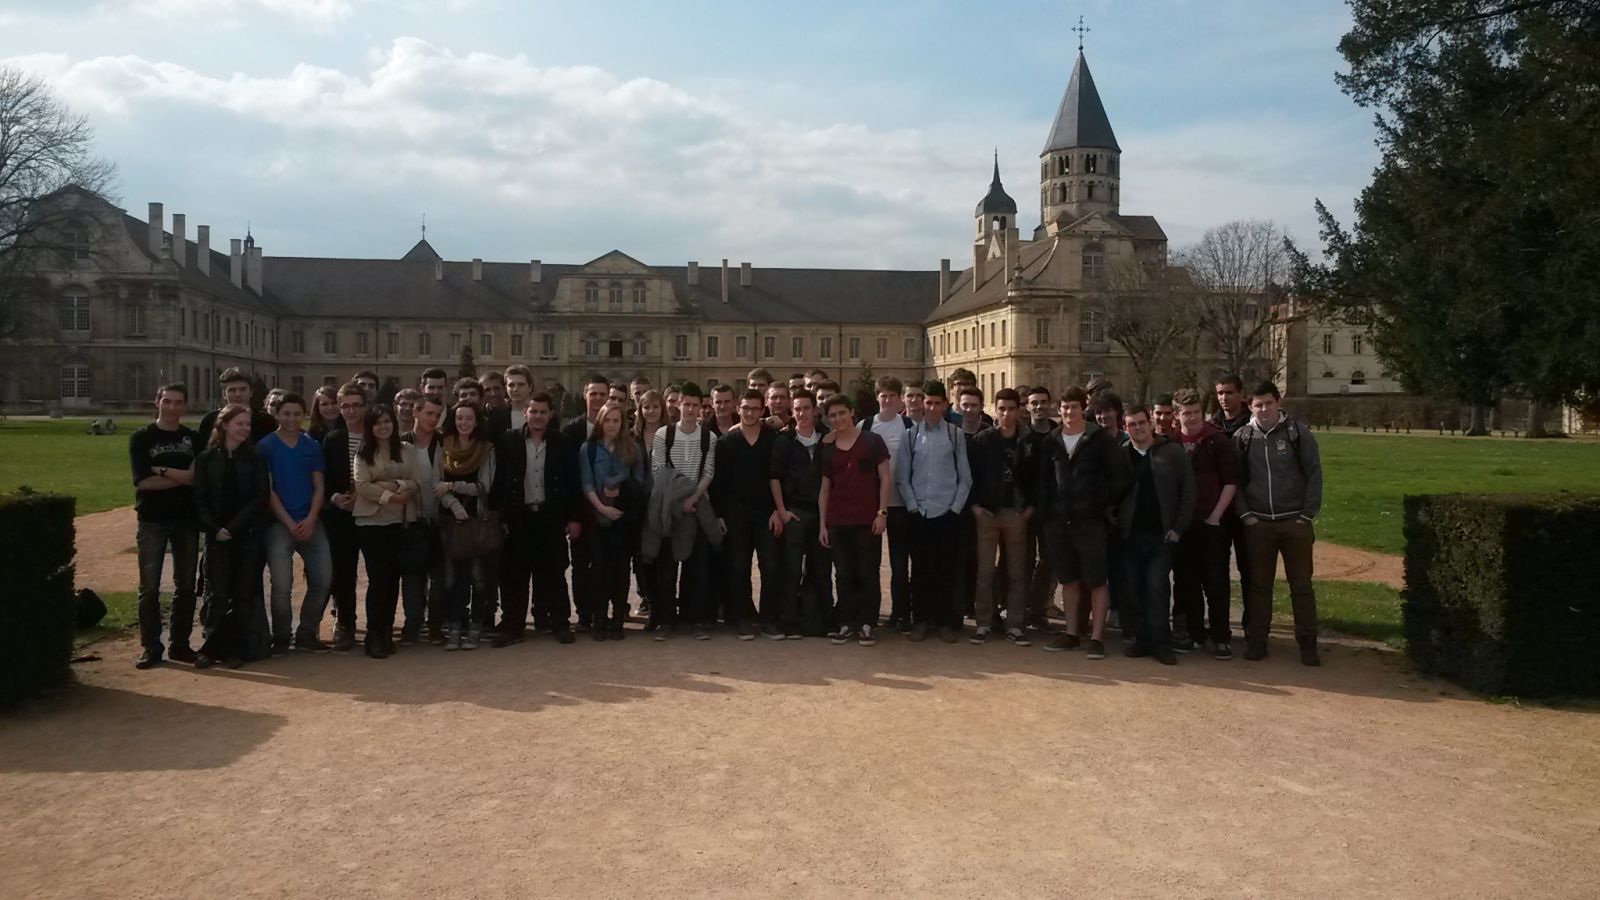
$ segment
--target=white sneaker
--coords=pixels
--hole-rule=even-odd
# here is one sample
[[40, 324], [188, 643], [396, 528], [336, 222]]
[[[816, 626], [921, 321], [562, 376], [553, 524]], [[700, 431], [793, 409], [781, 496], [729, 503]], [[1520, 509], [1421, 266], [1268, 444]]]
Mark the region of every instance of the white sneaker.
[[853, 634], [852, 630], [847, 626], [841, 625], [838, 629], [829, 636], [831, 644], [840, 645], [847, 643]]
[[861, 646], [875, 646], [876, 640], [873, 626], [869, 625], [863, 625], [859, 631], [858, 644]]

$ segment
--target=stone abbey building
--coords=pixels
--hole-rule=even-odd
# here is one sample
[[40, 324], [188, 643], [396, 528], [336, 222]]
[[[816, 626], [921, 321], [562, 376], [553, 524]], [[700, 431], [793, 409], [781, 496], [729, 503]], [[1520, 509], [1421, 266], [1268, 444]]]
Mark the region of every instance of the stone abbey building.
[[56, 197], [77, 209], [61, 262], [46, 273], [29, 331], [6, 346], [0, 369], [0, 402], [11, 412], [143, 407], [161, 382], [184, 381], [200, 404], [216, 401], [216, 373], [234, 366], [300, 393], [345, 380], [366, 367], [408, 386], [429, 365], [454, 371], [466, 346], [480, 371], [520, 363], [532, 368], [536, 386], [575, 388], [592, 369], [620, 379], [643, 373], [659, 384], [681, 378], [738, 384], [757, 365], [779, 376], [820, 367], [845, 384], [867, 372], [911, 378], [943, 377], [956, 367], [972, 369], [986, 392], [1020, 383], [1060, 388], [1098, 376], [1132, 384], [1127, 358], [1105, 332], [1115, 272], [1147, 273], [1166, 265], [1167, 239], [1156, 219], [1120, 212], [1121, 151], [1081, 51], [1040, 157], [1039, 224], [1023, 238], [1016, 203], [1003, 189], [996, 161], [992, 185], [975, 209], [971, 267], [905, 271], [764, 268], [746, 263], [657, 265], [615, 250], [585, 263], [445, 261], [424, 239], [394, 260], [266, 256], [249, 236], [215, 247], [205, 224], [191, 236], [185, 219], [152, 202], [143, 220], [71, 188]]

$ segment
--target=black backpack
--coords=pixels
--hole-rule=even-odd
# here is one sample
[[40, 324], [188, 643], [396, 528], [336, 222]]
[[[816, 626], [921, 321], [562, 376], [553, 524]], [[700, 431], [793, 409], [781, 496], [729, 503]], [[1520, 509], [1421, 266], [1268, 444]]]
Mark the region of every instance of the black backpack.
[[[696, 475], [697, 482], [703, 477], [707, 459], [710, 452], [711, 438], [710, 428], [702, 425], [700, 431], [701, 454]], [[675, 424], [668, 428], [664, 441], [664, 456], [663, 464], [668, 467], [675, 468], [671, 460], [671, 450], [675, 441], [675, 435], [679, 429]], [[591, 467], [594, 462], [591, 458]]]

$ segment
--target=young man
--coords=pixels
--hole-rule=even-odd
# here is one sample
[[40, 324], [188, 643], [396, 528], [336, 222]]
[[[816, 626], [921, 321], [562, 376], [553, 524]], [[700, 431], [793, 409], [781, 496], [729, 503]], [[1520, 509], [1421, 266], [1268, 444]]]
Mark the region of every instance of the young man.
[[824, 379], [816, 383], [815, 387], [812, 388], [813, 392], [817, 396], [819, 405], [820, 403], [825, 409], [827, 401], [836, 395], [840, 394], [841, 390], [838, 384], [832, 381]]
[[958, 545], [961, 528], [960, 516], [970, 493], [971, 479], [966, 440], [960, 428], [946, 421], [947, 400], [943, 383], [931, 380], [925, 384], [926, 418], [908, 433], [895, 469], [895, 483], [913, 523], [912, 576], [913, 623], [910, 640], [925, 641], [930, 627], [938, 627], [941, 641], [956, 643], [961, 632], [962, 610], [956, 590], [960, 580], [952, 577], [951, 554]]
[[1238, 375], [1229, 373], [1219, 377], [1214, 386], [1217, 409], [1210, 420], [1212, 424], [1231, 438], [1235, 433], [1249, 423], [1251, 416], [1251, 410], [1244, 399], [1244, 384]]
[[[145, 670], [160, 663], [165, 653], [177, 661], [193, 663], [198, 657], [189, 642], [195, 617], [196, 577], [199, 548], [199, 527], [192, 488], [196, 458], [205, 445], [198, 434], [180, 423], [187, 410], [187, 388], [181, 384], [170, 384], [158, 389], [155, 421], [130, 435], [128, 449], [133, 481], [136, 491], [136, 540], [139, 566], [138, 615], [143, 652], [134, 665]], [[170, 647], [163, 647], [160, 596], [164, 561], [171, 552], [174, 586], [170, 623]]]
[[[969, 506], [958, 510], [959, 530], [956, 547], [959, 569], [958, 596], [961, 602], [962, 617], [974, 616], [977, 591], [977, 524], [970, 507], [972, 500], [969, 492]], [[965, 439], [969, 463], [973, 457], [973, 443], [977, 436], [991, 427], [987, 422], [993, 422], [984, 411], [984, 394], [973, 384], [964, 384], [957, 392], [955, 402], [959, 418], [958, 424]], [[990, 623], [986, 621], [979, 623], [988, 627]]]
[[[197, 433], [202, 451], [208, 445], [213, 432], [216, 420], [223, 408], [235, 404], [249, 407], [251, 399], [251, 381], [239, 368], [228, 368], [222, 372], [218, 379], [223, 399], [222, 405], [216, 409], [208, 412], [201, 419]], [[252, 410], [251, 442], [256, 443], [276, 429], [276, 421], [268, 414], [260, 410]]]
[[[1108, 536], [1107, 549], [1107, 571], [1110, 606], [1108, 621], [1113, 626], [1121, 629], [1124, 641], [1132, 642], [1133, 629], [1123, 626], [1121, 619], [1125, 615], [1138, 619], [1137, 599], [1128, 582], [1122, 558], [1122, 535], [1119, 529], [1113, 528]], [[1124, 446], [1129, 439], [1124, 427], [1124, 404], [1118, 395], [1110, 389], [1108, 380], [1096, 379], [1086, 390], [1090, 397], [1090, 406], [1097, 424]], [[1087, 624], [1088, 608], [1080, 608], [1080, 626]]]
[[1178, 436], [1179, 427], [1176, 421], [1174, 401], [1172, 394], [1160, 394], [1155, 397], [1151, 407], [1153, 422], [1156, 434], [1174, 439]]
[[329, 544], [320, 513], [324, 503], [325, 457], [316, 442], [300, 430], [307, 411], [304, 398], [290, 391], [279, 406], [277, 430], [257, 444], [257, 451], [266, 461], [271, 479], [270, 507], [274, 520], [265, 535], [265, 547], [271, 579], [270, 604], [274, 650], [281, 651], [289, 645], [292, 623], [293, 556], [299, 553], [308, 583], [301, 607], [299, 627], [294, 630], [296, 649], [305, 652], [325, 652], [330, 648], [317, 637], [330, 590], [332, 564]]
[[482, 404], [482, 388], [480, 383], [475, 379], [468, 377], [462, 377], [456, 383], [453, 390], [454, 400], [446, 406], [462, 403]]
[[854, 421], [848, 399], [835, 394], [827, 403], [831, 442], [819, 450], [821, 481], [819, 494], [820, 544], [831, 551], [835, 566], [839, 604], [837, 628], [830, 637], [832, 644], [844, 644], [854, 635], [861, 646], [874, 646], [881, 607], [880, 569], [882, 537], [887, 527], [887, 509], [894, 477], [887, 448], [876, 434], [861, 430]]
[[1185, 633], [1175, 636], [1175, 646], [1179, 639], [1211, 641], [1216, 659], [1232, 660], [1230, 620], [1230, 590], [1227, 563], [1229, 541], [1223, 522], [1235, 495], [1238, 477], [1238, 461], [1232, 442], [1221, 431], [1205, 421], [1200, 395], [1191, 388], [1175, 391], [1174, 400], [1180, 430], [1179, 439], [1188, 456], [1196, 483], [1197, 494], [1193, 520], [1183, 534], [1174, 559], [1174, 621]]
[[482, 375], [479, 379], [487, 436], [493, 441], [512, 428], [512, 417], [505, 377], [500, 371], [490, 370]]
[[[653, 475], [652, 510], [681, 495], [684, 499], [673, 509], [665, 509], [674, 522], [670, 530], [656, 530], [647, 522], [641, 552], [648, 562], [653, 558], [658, 579], [651, 607], [656, 640], [664, 639], [680, 621], [680, 611], [694, 627], [696, 640], [708, 640], [715, 625], [716, 607], [707, 588], [708, 562], [712, 538], [697, 524], [702, 504], [715, 476], [715, 453], [711, 431], [700, 424], [702, 390], [691, 381], [680, 386], [680, 420], [670, 428], [658, 429], [653, 439], [651, 461]], [[691, 539], [674, 541], [674, 536], [692, 529]]]
[[1195, 479], [1187, 456], [1179, 443], [1156, 433], [1150, 409], [1140, 404], [1127, 409], [1125, 423], [1130, 437], [1126, 452], [1131, 465], [1132, 485], [1120, 505], [1117, 520], [1122, 539], [1121, 560], [1126, 572], [1127, 586], [1137, 602], [1123, 615], [1122, 627], [1136, 636], [1124, 653], [1131, 658], [1154, 655], [1164, 666], [1177, 663], [1172, 644], [1170, 586], [1173, 552], [1192, 520], [1196, 497]]
[[[1059, 586], [1055, 573], [1044, 531], [1045, 516], [1036, 511], [1030, 522], [1030, 565], [1028, 626], [1044, 631], [1050, 630], [1049, 619], [1052, 613], [1061, 614], [1054, 601]], [[1032, 386], [1028, 393], [1028, 426], [1026, 436], [1030, 444], [1032, 460], [1030, 464], [1037, 479], [1037, 462], [1043, 458], [1047, 444], [1056, 434], [1058, 425], [1051, 415], [1053, 404], [1051, 392], [1044, 386]]]
[[821, 636], [833, 594], [828, 585], [832, 557], [820, 540], [819, 498], [822, 474], [818, 464], [821, 433], [816, 426], [816, 411], [814, 396], [802, 387], [791, 397], [795, 423], [774, 439], [769, 477], [774, 507], [769, 528], [779, 541], [783, 565], [780, 617], [786, 639], [799, 639], [804, 635]]
[[[715, 453], [715, 476], [711, 488], [711, 498], [724, 536], [723, 571], [718, 574], [726, 580], [729, 618], [737, 622], [739, 640], [752, 640], [758, 631], [777, 641], [785, 638], [777, 600], [780, 583], [774, 537], [768, 526], [774, 510], [770, 484], [771, 455], [775, 432], [763, 424], [763, 394], [751, 388], [745, 391], [739, 402], [740, 425], [717, 441]], [[761, 582], [759, 615], [753, 600], [751, 562], [752, 551], [760, 568]]]
[[972, 512], [976, 528], [976, 593], [974, 611], [977, 628], [969, 640], [981, 644], [987, 640], [995, 614], [994, 588], [997, 551], [1004, 556], [1007, 585], [1006, 637], [1015, 645], [1029, 646], [1023, 626], [1027, 618], [1027, 578], [1029, 570], [1026, 547], [1035, 507], [1033, 497], [1035, 488], [1033, 443], [1027, 439], [1019, 421], [1021, 398], [1015, 390], [1003, 389], [996, 393], [996, 427], [981, 432], [972, 440]]
[[632, 408], [638, 410], [643, 394], [652, 389], [652, 381], [646, 376], [641, 374], [635, 376], [630, 383], [628, 392]]
[[754, 368], [747, 373], [747, 388], [765, 394], [767, 388], [774, 380], [770, 371], [763, 368]]
[[359, 549], [352, 512], [355, 502], [354, 469], [363, 436], [368, 394], [358, 384], [353, 382], [339, 388], [337, 399], [342, 420], [341, 427], [327, 434], [322, 446], [327, 500], [321, 511], [332, 563], [331, 594], [334, 606], [335, 624], [333, 650], [344, 653], [354, 646]]
[[527, 405], [532, 393], [532, 373], [528, 367], [519, 364], [510, 366], [505, 370], [504, 376], [508, 398], [509, 416], [508, 431], [520, 430], [524, 424]]
[[912, 382], [903, 386], [902, 400], [903, 404], [903, 414], [912, 421], [913, 425], [920, 423], [923, 419], [925, 412], [925, 396], [921, 383]]
[[264, 403], [265, 410], [268, 416], [272, 418], [274, 425], [274, 430], [276, 427], [276, 414], [278, 406], [281, 402], [283, 396], [287, 393], [286, 389], [280, 388], [271, 388], [267, 394]]
[[[911, 579], [912, 519], [897, 489], [890, 490], [890, 499], [887, 508], [887, 537], [890, 575], [890, 626], [901, 633], [910, 633], [912, 621]], [[896, 467], [906, 434], [917, 425], [913, 419], [903, 414], [903, 396], [914, 392], [920, 410], [923, 396], [920, 384], [908, 388], [894, 376], [881, 376], [875, 384], [879, 413], [863, 426], [879, 437], [889, 451], [891, 471]]]
[[713, 417], [706, 421], [714, 435], [722, 436], [729, 433], [737, 427], [739, 420], [732, 386], [725, 383], [720, 383], [712, 388], [710, 407], [713, 412]]
[[[819, 384], [829, 381], [828, 374], [823, 370], [819, 368], [814, 368], [805, 374], [805, 388], [815, 393]], [[819, 409], [823, 408], [821, 400], [819, 398]], [[824, 414], [821, 418], [825, 419], [828, 417]]]
[[1096, 424], [1109, 432], [1120, 442], [1125, 441], [1127, 437], [1124, 427], [1124, 405], [1119, 395], [1109, 390], [1104, 390], [1093, 396], [1090, 404]]
[[394, 408], [397, 430], [402, 434], [414, 431], [416, 426], [415, 415], [416, 406], [422, 395], [415, 388], [406, 388], [397, 392], [394, 399]]
[[[568, 421], [560, 430], [573, 456], [573, 465], [576, 465], [576, 452], [592, 435], [600, 413], [610, 398], [610, 387], [608, 379], [596, 371], [586, 376], [584, 392], [585, 413]], [[569, 538], [571, 564], [574, 575], [571, 584], [571, 597], [577, 612], [578, 632], [586, 632], [590, 630], [592, 620], [590, 600], [590, 579], [586, 576], [590, 568], [590, 550], [587, 534], [581, 531], [576, 537]]]
[[369, 405], [376, 403], [380, 380], [374, 370], [367, 369], [360, 371], [353, 376], [351, 381], [360, 387], [364, 394]]
[[1060, 399], [1061, 431], [1047, 442], [1041, 463], [1039, 503], [1058, 583], [1063, 585], [1066, 598], [1066, 630], [1045, 648], [1055, 653], [1080, 647], [1080, 608], [1088, 591], [1092, 610], [1092, 635], [1087, 646], [1089, 659], [1104, 659], [1104, 631], [1110, 603], [1108, 583], [1108, 530], [1112, 510], [1119, 506], [1131, 478], [1128, 459], [1111, 432], [1084, 418], [1088, 397], [1083, 389], [1075, 386], [1064, 392]]
[[[963, 367], [954, 370], [947, 379], [949, 402], [946, 411], [946, 419], [956, 425], [962, 424], [959, 406], [960, 393], [963, 388], [970, 387], [976, 387], [978, 377], [970, 370]], [[980, 414], [984, 425], [991, 425], [993, 421], [988, 418], [987, 414]]]
[[789, 390], [786, 384], [779, 382], [774, 382], [766, 390], [764, 399], [768, 416], [763, 423], [773, 430], [781, 430], [788, 427], [792, 421], [791, 398]]
[[[447, 576], [442, 548], [437, 548], [428, 566], [419, 560], [402, 575], [402, 604], [405, 616], [401, 639], [401, 646], [413, 645], [421, 638], [423, 622], [427, 625], [429, 642], [438, 645], [445, 643], [441, 620]], [[442, 456], [442, 437], [438, 431], [445, 409], [438, 398], [420, 394], [416, 403], [413, 428], [401, 434], [402, 441], [412, 444], [416, 452], [418, 480], [419, 520], [427, 527], [436, 531], [439, 525], [438, 500], [433, 488], [438, 481]]]
[[419, 390], [425, 396], [431, 397], [442, 405], [448, 407], [449, 403], [445, 399], [445, 391], [448, 380], [448, 373], [441, 367], [431, 367], [424, 370], [419, 381]]
[[664, 401], [668, 422], [673, 425], [680, 421], [681, 384], [675, 383], [667, 386], [664, 395]]
[[554, 399], [542, 392], [529, 397], [524, 408], [524, 425], [503, 435], [497, 440], [495, 480], [491, 493], [491, 506], [501, 512], [508, 529], [507, 548], [503, 563], [501, 627], [491, 641], [493, 647], [504, 647], [524, 641], [531, 586], [535, 628], [553, 634], [560, 643], [574, 643], [564, 576], [568, 561], [568, 541], [576, 542], [582, 533], [579, 522], [578, 450], [565, 435], [550, 428]]
[[1251, 421], [1233, 436], [1240, 463], [1240, 488], [1232, 503], [1243, 525], [1251, 579], [1244, 593], [1247, 614], [1245, 659], [1256, 660], [1265, 658], [1272, 615], [1272, 597], [1278, 559], [1281, 554], [1291, 597], [1296, 636], [1305, 666], [1320, 666], [1316, 601], [1312, 583], [1313, 567], [1314, 520], [1322, 505], [1322, 473], [1318, 448], [1311, 433], [1281, 413], [1279, 389], [1271, 382], [1262, 382], [1251, 394]]
[[787, 383], [792, 400], [794, 394], [800, 390], [805, 389], [805, 377], [803, 373], [793, 373], [789, 378]]

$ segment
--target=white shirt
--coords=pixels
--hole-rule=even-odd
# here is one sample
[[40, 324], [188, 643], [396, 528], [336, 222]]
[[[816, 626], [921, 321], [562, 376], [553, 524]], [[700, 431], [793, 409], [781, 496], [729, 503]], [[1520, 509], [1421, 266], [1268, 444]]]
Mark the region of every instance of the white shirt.
[[1077, 434], [1068, 434], [1063, 431], [1061, 437], [1064, 446], [1067, 451], [1069, 458], [1074, 454], [1077, 446], [1083, 437], [1084, 431]]
[[536, 443], [530, 439], [525, 439], [526, 468], [524, 480], [524, 491], [523, 498], [525, 505], [542, 504], [545, 500], [545, 469], [547, 442], [542, 439]]
[[[698, 423], [692, 431], [684, 432], [677, 424], [670, 428], [674, 432], [669, 464], [677, 471], [690, 478], [695, 478], [698, 471], [703, 478], [712, 477], [715, 467], [715, 441], [710, 442], [703, 472], [700, 471], [702, 427]], [[669, 429], [664, 427], [657, 431], [653, 439], [652, 462], [652, 472], [664, 467], [669, 463], [666, 447], [666, 439]]]
[[[871, 431], [883, 440], [889, 452], [891, 471], [895, 471], [896, 463], [907, 429], [900, 415], [895, 415], [886, 421], [876, 416], [871, 421]], [[900, 507], [905, 506], [897, 490], [891, 490], [890, 507]]]

